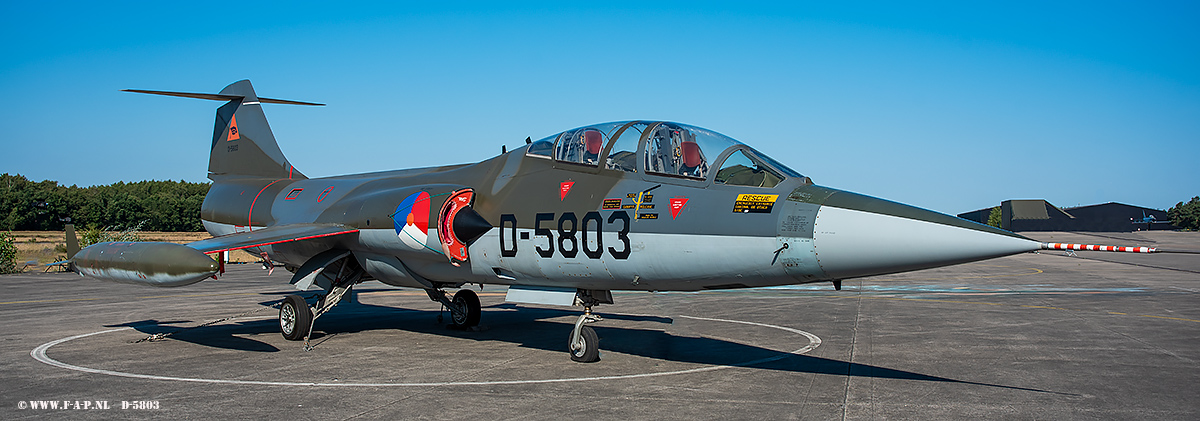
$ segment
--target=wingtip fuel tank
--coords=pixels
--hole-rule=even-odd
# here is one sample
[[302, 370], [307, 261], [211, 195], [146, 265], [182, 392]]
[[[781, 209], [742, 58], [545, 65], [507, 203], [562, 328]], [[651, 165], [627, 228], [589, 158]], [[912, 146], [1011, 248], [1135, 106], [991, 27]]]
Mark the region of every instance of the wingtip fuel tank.
[[180, 244], [160, 242], [107, 242], [92, 245], [79, 251], [72, 260], [81, 274], [103, 280], [126, 283], [166, 287], [182, 286], [196, 283], [214, 275], [218, 270], [218, 263], [200, 251]]

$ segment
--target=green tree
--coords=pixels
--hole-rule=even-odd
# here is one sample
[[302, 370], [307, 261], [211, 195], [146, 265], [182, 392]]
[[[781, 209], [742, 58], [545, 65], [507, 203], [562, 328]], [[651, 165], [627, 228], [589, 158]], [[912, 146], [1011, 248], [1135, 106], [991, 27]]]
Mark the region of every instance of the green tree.
[[989, 215], [987, 224], [994, 227], [1001, 228], [1002, 224], [1002, 214], [1001, 207], [998, 206], [991, 209]]
[[1167, 213], [1173, 225], [1185, 230], [1200, 230], [1200, 196], [1192, 198], [1188, 203], [1180, 202], [1172, 208], [1168, 209]]
[[14, 242], [14, 238], [10, 232], [0, 232], [0, 274], [17, 273], [17, 250]]
[[144, 222], [136, 225], [122, 229], [121, 227], [107, 227], [103, 229], [93, 225], [86, 228], [82, 231], [79, 240], [79, 247], [84, 248], [97, 243], [106, 242], [138, 242], [143, 241], [140, 234]]
[[54, 181], [33, 182], [18, 174], [0, 174], [0, 230], [60, 230], [68, 221], [79, 226], [121, 226], [130, 227], [141, 224], [145, 229], [163, 231], [201, 231], [200, 207], [211, 184], [153, 180], [131, 183], [119, 182], [114, 184], [88, 187], [62, 186]]

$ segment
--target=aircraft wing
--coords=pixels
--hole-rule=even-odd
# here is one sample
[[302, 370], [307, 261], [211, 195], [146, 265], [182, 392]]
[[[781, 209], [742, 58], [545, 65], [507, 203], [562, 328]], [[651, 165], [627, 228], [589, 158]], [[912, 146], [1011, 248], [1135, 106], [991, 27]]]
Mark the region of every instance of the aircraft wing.
[[185, 246], [207, 253], [222, 252], [295, 241], [340, 235], [358, 232], [358, 229], [335, 225], [309, 224], [290, 224], [276, 226], [245, 232], [230, 234], [190, 243]]

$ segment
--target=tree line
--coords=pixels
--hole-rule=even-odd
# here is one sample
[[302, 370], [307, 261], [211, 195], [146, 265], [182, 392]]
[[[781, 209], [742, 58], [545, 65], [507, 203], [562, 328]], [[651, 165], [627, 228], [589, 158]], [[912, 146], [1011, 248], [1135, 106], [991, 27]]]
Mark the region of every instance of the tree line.
[[19, 174], [0, 174], [0, 230], [62, 230], [65, 224], [72, 223], [81, 228], [97, 228], [120, 229], [139, 226], [144, 231], [203, 231], [200, 215], [201, 205], [211, 183], [195, 183], [182, 181], [144, 181], [129, 183], [124, 182], [90, 187], [63, 186], [52, 180], [34, 182]]
[[1185, 230], [1200, 230], [1200, 197], [1193, 197], [1189, 202], [1180, 202], [1172, 208], [1168, 209], [1167, 214], [1173, 225]]

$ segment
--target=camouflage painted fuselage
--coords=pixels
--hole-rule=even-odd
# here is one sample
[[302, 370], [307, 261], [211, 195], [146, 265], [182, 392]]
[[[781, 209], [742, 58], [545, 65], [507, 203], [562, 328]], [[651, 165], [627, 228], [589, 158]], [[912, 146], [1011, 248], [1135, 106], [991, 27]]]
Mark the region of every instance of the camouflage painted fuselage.
[[[814, 185], [809, 179], [742, 143], [707, 129], [670, 122], [634, 121], [596, 124], [569, 130], [475, 164], [309, 179], [294, 168], [281, 151], [260, 108], [262, 103], [321, 105], [257, 97], [249, 81], [238, 81], [216, 94], [146, 91], [135, 92], [225, 101], [216, 113], [208, 173], [213, 183], [200, 215], [212, 238], [187, 245], [201, 254], [245, 249], [299, 272], [292, 282], [305, 289], [304, 275], [351, 255], [368, 277], [394, 285], [436, 289], [470, 283], [607, 290], [694, 290], [782, 285], [844, 279], [955, 264], [1039, 249], [1041, 244], [1006, 231], [898, 203]], [[161, 262], [130, 259], [120, 265], [142, 268], [135, 275], [153, 285], [180, 285], [198, 281], [214, 274], [206, 267], [181, 275]], [[183, 256], [187, 250], [162, 248], [166, 254]], [[89, 261], [98, 274], [109, 262]], [[90, 251], [121, 252], [111, 244]]]
[[[783, 285], [832, 280], [940, 266], [1036, 249], [1038, 244], [1013, 234], [938, 213], [883, 200], [813, 185], [806, 177], [791, 177], [771, 188], [727, 185], [704, 180], [605, 169], [526, 154], [527, 146], [477, 164], [303, 180], [248, 178], [215, 181], [201, 211], [207, 228], [213, 235], [283, 224], [303, 223], [340, 224], [360, 230], [355, 234], [272, 245], [251, 250], [295, 268], [325, 249], [349, 249], [366, 271], [376, 279], [397, 286], [424, 287], [422, 279], [442, 283], [518, 284], [604, 290], [692, 290]], [[438, 211], [452, 190], [474, 188], [474, 209], [496, 227], [471, 244], [466, 265], [452, 266], [439, 246], [436, 224]], [[396, 206], [421, 191], [429, 194], [427, 236], [418, 248], [403, 239], [406, 214]]]

